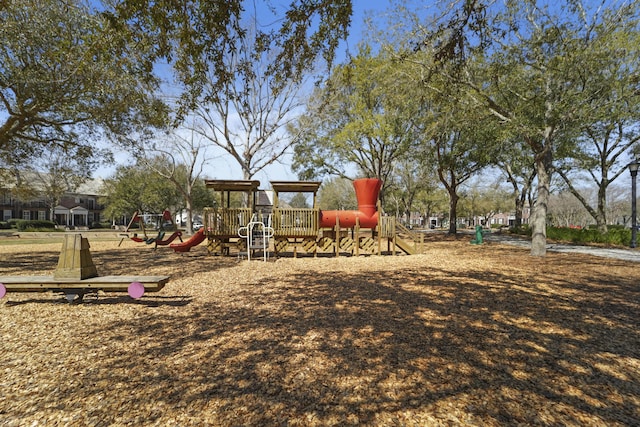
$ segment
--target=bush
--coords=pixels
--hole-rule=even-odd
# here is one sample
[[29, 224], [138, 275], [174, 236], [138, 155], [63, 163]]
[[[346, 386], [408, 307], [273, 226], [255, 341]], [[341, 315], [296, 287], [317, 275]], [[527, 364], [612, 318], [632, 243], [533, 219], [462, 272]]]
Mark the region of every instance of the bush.
[[602, 233], [595, 228], [585, 228], [581, 229], [562, 227], [547, 227], [547, 238], [563, 242], [569, 242], [577, 244], [599, 244], [619, 246], [627, 246], [631, 238], [631, 230], [627, 228], [610, 226], [607, 233]]
[[[591, 244], [601, 244], [615, 246], [629, 246], [631, 238], [631, 232], [630, 228], [619, 225], [609, 225], [608, 232], [604, 234], [599, 232], [595, 227], [585, 228], [553, 227], [547, 227], [547, 238], [555, 241], [586, 245]], [[518, 228], [512, 227], [509, 232], [515, 234], [531, 236], [531, 230], [528, 226], [524, 225]]]
[[0, 222], [0, 229], [11, 229], [11, 226], [9, 222]]
[[531, 236], [531, 230], [526, 223], [517, 227], [511, 227], [509, 230], [511, 233], [519, 235]]
[[37, 231], [43, 229], [48, 231], [55, 230], [55, 223], [51, 221], [43, 220], [18, 220], [16, 225], [19, 231], [26, 231], [28, 230], [33, 231]]
[[109, 229], [111, 228], [111, 224], [109, 223], [102, 223], [94, 221], [89, 226], [90, 229]]

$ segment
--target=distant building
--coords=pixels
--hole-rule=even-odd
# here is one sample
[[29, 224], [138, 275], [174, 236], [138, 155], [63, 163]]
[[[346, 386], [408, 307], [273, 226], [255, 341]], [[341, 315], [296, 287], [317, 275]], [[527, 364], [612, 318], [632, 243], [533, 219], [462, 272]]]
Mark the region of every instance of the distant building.
[[[488, 224], [486, 223], [487, 219], [481, 216], [477, 216], [469, 218], [465, 217], [458, 217], [457, 222], [458, 228], [472, 227], [475, 225], [482, 225], [486, 227], [492, 226], [495, 227], [513, 227], [515, 224], [515, 212], [500, 213], [492, 214], [488, 219]], [[436, 229], [448, 227], [448, 216], [446, 212], [442, 212], [427, 218], [419, 212], [412, 212], [408, 220], [406, 214], [401, 216], [400, 220], [408, 226], [413, 227]], [[524, 225], [529, 223], [531, 211], [529, 206], [525, 206], [522, 213], [522, 224]]]
[[71, 228], [80, 227], [88, 227], [103, 220], [102, 215], [104, 206], [99, 203], [100, 193], [99, 189], [103, 180], [93, 179], [82, 185], [74, 192], [68, 192], [63, 195], [55, 207], [49, 205], [45, 194], [38, 195], [28, 200], [22, 200], [12, 191], [12, 187], [0, 188], [0, 211], [2, 215], [2, 221], [7, 221], [12, 219], [35, 220], [49, 220], [55, 222], [58, 226]]

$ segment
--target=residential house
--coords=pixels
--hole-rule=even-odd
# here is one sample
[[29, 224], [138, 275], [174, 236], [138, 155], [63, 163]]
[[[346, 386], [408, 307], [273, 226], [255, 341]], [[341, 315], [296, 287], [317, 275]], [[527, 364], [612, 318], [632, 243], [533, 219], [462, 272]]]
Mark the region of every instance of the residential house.
[[22, 200], [12, 193], [12, 187], [0, 188], [0, 211], [2, 215], [2, 221], [7, 221], [11, 219], [38, 220], [49, 220], [55, 222], [58, 226], [71, 228], [86, 227], [103, 220], [102, 215], [104, 206], [99, 203], [100, 193], [99, 189], [103, 180], [93, 179], [82, 185], [75, 192], [68, 192], [63, 195], [56, 206], [52, 207], [47, 201], [46, 195], [42, 194], [28, 200]]

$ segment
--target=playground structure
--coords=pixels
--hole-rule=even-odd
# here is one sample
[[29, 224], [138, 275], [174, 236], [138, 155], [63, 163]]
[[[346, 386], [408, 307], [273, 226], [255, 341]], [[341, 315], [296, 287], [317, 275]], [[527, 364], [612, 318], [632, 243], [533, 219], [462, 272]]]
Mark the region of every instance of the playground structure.
[[69, 234], [65, 237], [56, 269], [53, 276], [0, 276], [0, 298], [4, 297], [8, 292], [41, 292], [50, 291], [63, 293], [69, 302], [82, 301], [84, 295], [100, 291], [117, 292], [127, 292], [129, 296], [135, 299], [141, 298], [145, 292], [156, 292], [162, 289], [169, 280], [169, 276], [99, 276], [91, 257], [88, 239], [84, 238], [79, 234]]
[[[294, 258], [300, 253], [312, 254], [327, 253], [338, 256], [342, 253], [357, 255], [365, 254], [398, 253], [412, 254], [417, 252], [421, 244], [421, 235], [417, 235], [396, 223], [395, 218], [380, 215], [379, 193], [382, 183], [379, 179], [367, 178], [353, 181], [358, 205], [358, 210], [319, 210], [316, 205], [316, 195], [321, 183], [310, 181], [270, 181], [274, 193], [272, 206], [258, 202], [259, 181], [251, 180], [232, 181], [226, 180], [206, 180], [206, 186], [220, 193], [220, 206], [204, 209], [203, 228], [188, 242], [170, 245], [177, 251], [184, 252], [207, 239], [208, 253], [215, 255], [229, 255], [235, 250], [241, 255], [246, 254], [249, 259], [252, 251], [261, 250], [266, 260], [267, 247], [272, 244], [276, 257], [292, 251]], [[313, 193], [313, 204], [311, 208], [293, 208], [279, 204], [279, 196], [283, 193]], [[243, 206], [231, 206], [231, 199], [243, 200]]]

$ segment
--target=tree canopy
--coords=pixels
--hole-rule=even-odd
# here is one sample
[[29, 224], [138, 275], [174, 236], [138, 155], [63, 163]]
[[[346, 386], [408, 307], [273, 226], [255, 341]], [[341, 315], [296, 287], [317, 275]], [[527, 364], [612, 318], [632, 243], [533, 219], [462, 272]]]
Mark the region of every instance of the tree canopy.
[[[267, 53], [271, 53], [267, 73], [274, 77], [273, 88], [290, 81], [300, 81], [304, 74], [316, 67], [318, 59], [323, 59], [329, 67], [333, 63], [338, 42], [346, 37], [351, 20], [352, 0], [292, 0], [285, 9], [277, 1], [251, 2], [244, 0], [186, 0], [177, 2], [172, 0], [112, 0], [112, 7], [106, 8], [104, 14], [116, 29], [127, 27], [135, 39], [154, 46], [154, 57], [149, 58], [146, 64], [149, 68], [159, 58], [166, 59], [174, 68], [178, 81], [183, 85], [182, 102], [182, 111], [190, 111], [196, 106], [206, 84], [211, 84], [216, 89], [221, 91], [236, 78], [233, 70], [229, 69], [225, 53], [233, 53], [239, 48], [238, 41], [247, 37], [252, 37], [251, 45], [256, 49], [250, 53], [258, 58]], [[249, 28], [255, 28], [256, 32], [249, 32]], [[259, 15], [258, 27], [255, 20]], [[217, 91], [211, 91], [213, 97]]]
[[395, 161], [405, 155], [416, 139], [411, 120], [413, 113], [407, 101], [410, 97], [397, 82], [391, 70], [394, 64], [383, 56], [373, 56], [368, 48], [364, 48], [349, 63], [336, 67], [329, 78], [327, 84], [317, 89], [309, 101], [306, 111], [289, 130], [296, 138], [293, 167], [304, 180], [330, 174], [338, 176], [353, 178], [354, 172], [360, 175], [379, 178], [387, 182], [393, 170]]
[[147, 47], [131, 43], [126, 34], [114, 31], [101, 16], [92, 12], [88, 5], [79, 0], [63, 2], [55, 0], [13, 0], [0, 3], [0, 162], [9, 165], [19, 165], [40, 154], [46, 146], [56, 146], [72, 157], [99, 157], [95, 149], [97, 141], [107, 138], [121, 142], [131, 142], [133, 136], [140, 138], [148, 125], [163, 125], [166, 107], [152, 95], [159, 83], [150, 70], [142, 66], [150, 56]]
[[[449, 86], [466, 92], [477, 108], [492, 114], [502, 126], [504, 137], [511, 140], [515, 138], [525, 141], [532, 150], [537, 180], [537, 189], [532, 218], [532, 255], [544, 255], [546, 251], [546, 221], [551, 179], [558, 160], [575, 146], [580, 126], [599, 117], [596, 102], [604, 100], [602, 89], [603, 77], [619, 54], [628, 59], [633, 58], [634, 49], [625, 50], [616, 41], [638, 32], [638, 1], [620, 3], [605, 1], [597, 5], [579, 0], [569, 0], [559, 3], [528, 0], [501, 4], [491, 1], [451, 1], [439, 20], [424, 22], [419, 32], [414, 28], [404, 44], [398, 57], [421, 64], [425, 68], [426, 82], [432, 77], [445, 78]], [[469, 72], [469, 66], [485, 68], [483, 72]], [[633, 61], [629, 61], [629, 70], [634, 69]], [[621, 45], [631, 46], [628, 41]]]
[[129, 166], [119, 166], [112, 177], [105, 180], [103, 190], [106, 195], [104, 199], [105, 207], [105, 215], [109, 218], [119, 218], [125, 216], [131, 216], [135, 212], [160, 214], [166, 209], [174, 210], [179, 206], [183, 205], [182, 196], [174, 184], [157, 173], [141, 164]]

